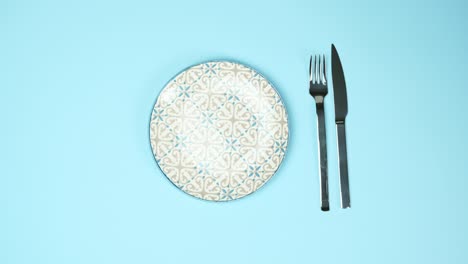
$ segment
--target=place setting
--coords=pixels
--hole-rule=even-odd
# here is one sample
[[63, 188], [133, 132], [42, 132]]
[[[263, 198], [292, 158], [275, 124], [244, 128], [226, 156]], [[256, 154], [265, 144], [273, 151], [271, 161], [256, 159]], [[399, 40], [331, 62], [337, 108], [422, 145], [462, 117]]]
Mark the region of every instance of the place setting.
[[[158, 96], [152, 110], [150, 124], [150, 142], [153, 155], [159, 168], [172, 184], [190, 196], [203, 200], [221, 202], [236, 200], [251, 194], [261, 188], [273, 177], [280, 167], [288, 150], [289, 133], [288, 112], [283, 100], [275, 87], [260, 71], [240, 62], [228, 60], [206, 61], [188, 67], [169, 80]], [[335, 119], [337, 135], [338, 156], [341, 204], [342, 208], [351, 208], [349, 185], [345, 122], [348, 111], [347, 92], [342, 63], [335, 47], [332, 43], [331, 52], [331, 76], [326, 76], [329, 58], [323, 54], [311, 56], [304, 61], [309, 63], [309, 93], [316, 105], [318, 171], [314, 172], [313, 165], [304, 173], [316, 176], [319, 180], [318, 194], [321, 211], [329, 211], [328, 160], [327, 153], [326, 118], [331, 117]], [[325, 106], [329, 89], [333, 89], [334, 103], [334, 113], [325, 113]], [[304, 84], [304, 97], [307, 91]]]

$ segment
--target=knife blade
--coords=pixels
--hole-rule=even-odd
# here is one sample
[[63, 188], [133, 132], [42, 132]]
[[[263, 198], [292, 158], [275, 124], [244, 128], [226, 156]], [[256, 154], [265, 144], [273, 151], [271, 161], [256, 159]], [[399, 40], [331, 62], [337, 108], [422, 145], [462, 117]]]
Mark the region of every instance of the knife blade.
[[332, 44], [331, 50], [332, 56], [332, 75], [334, 94], [335, 120], [337, 131], [338, 150], [341, 197], [341, 205], [342, 209], [351, 207], [350, 198], [348, 166], [346, 139], [345, 120], [348, 113], [348, 108], [347, 93], [345, 79], [341, 61], [335, 46]]

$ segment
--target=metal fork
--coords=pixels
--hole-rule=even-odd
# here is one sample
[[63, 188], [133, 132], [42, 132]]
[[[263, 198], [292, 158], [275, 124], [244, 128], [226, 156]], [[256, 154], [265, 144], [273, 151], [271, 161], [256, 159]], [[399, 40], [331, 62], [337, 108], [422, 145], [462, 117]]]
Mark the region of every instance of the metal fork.
[[324, 105], [324, 99], [328, 92], [326, 74], [325, 55], [310, 56], [309, 75], [309, 79], [310, 83], [309, 90], [310, 95], [314, 98], [316, 105], [318, 132], [319, 158], [320, 170], [319, 168], [320, 178], [320, 186], [321, 208], [322, 211], [329, 211], [328, 177], [327, 153], [326, 140], [325, 118]]

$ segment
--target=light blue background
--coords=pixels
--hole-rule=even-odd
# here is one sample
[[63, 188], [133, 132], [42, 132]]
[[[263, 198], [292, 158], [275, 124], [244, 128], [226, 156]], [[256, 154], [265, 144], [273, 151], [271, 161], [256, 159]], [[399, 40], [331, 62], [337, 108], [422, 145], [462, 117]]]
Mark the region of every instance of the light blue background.
[[[0, 4], [0, 109], [1, 116], [0, 165], [0, 263], [361, 263], [468, 263], [467, 127], [466, 122], [468, 92], [467, 71], [467, 1], [282, 1], [139, 1], [22, 1], [2, 0]], [[165, 83], [186, 66], [212, 59], [234, 59], [252, 66], [271, 80], [282, 96], [288, 109], [291, 132], [288, 153], [280, 170], [264, 188], [249, 197], [229, 203], [204, 202], [190, 197], [174, 187], [159, 170], [150, 150], [148, 133], [149, 117], [156, 98]], [[331, 42], [336, 44], [344, 66], [349, 93], [348, 142], [353, 209], [340, 210], [332, 93], [326, 99], [331, 201], [331, 211], [325, 214], [319, 210], [315, 118], [314, 102], [307, 92], [308, 55], [318, 53], [329, 55]]]

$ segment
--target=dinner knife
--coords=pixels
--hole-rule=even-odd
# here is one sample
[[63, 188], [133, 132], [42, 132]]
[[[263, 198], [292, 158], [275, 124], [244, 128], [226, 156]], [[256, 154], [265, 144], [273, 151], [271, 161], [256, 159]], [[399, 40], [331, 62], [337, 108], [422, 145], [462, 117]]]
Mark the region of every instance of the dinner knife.
[[343, 209], [350, 208], [350, 193], [349, 186], [348, 165], [346, 139], [345, 121], [348, 111], [347, 92], [344, 74], [341, 62], [337, 51], [334, 45], [332, 43], [332, 74], [334, 94], [335, 120], [337, 130], [338, 150], [340, 182], [341, 196], [341, 206]]

